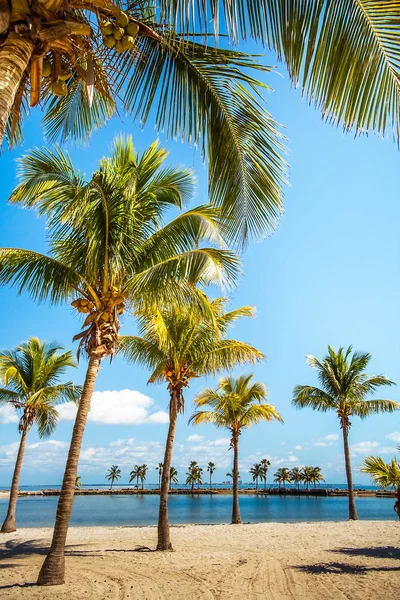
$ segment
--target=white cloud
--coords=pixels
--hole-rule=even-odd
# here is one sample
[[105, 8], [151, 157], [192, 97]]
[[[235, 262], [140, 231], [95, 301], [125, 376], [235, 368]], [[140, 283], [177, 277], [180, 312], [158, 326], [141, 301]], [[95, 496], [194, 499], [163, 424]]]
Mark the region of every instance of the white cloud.
[[191, 442], [200, 442], [204, 440], [204, 436], [198, 435], [196, 434], [195, 434], [188, 436], [186, 439], [186, 441]]
[[338, 434], [329, 434], [313, 443], [312, 445], [316, 447], [322, 447], [333, 446], [338, 439]]
[[376, 452], [380, 445], [378, 442], [374, 441], [364, 441], [366, 442], [361, 442], [351, 445], [351, 452], [354, 454], [359, 454], [364, 455], [369, 454], [372, 452]]
[[[110, 391], [94, 392], [88, 417], [88, 421], [100, 424], [125, 425], [140, 424], [160, 424], [167, 423], [169, 419], [168, 412], [162, 411], [150, 412], [155, 403], [151, 398], [137, 391], [126, 389], [118, 391]], [[64, 420], [74, 420], [75, 418], [77, 409], [74, 403], [68, 403], [57, 408], [61, 419]]]
[[293, 455], [289, 455], [288, 457], [288, 461], [292, 463], [297, 462], [299, 460], [298, 457], [297, 457]]
[[302, 450], [302, 446], [300, 445], [296, 445], [294, 448], [295, 451], [300, 451]]
[[1, 407], [0, 408], [0, 424], [2, 424], [17, 423], [19, 419], [15, 409], [14, 409], [9, 405], [5, 405]]
[[400, 443], [400, 432], [395, 431], [387, 435], [386, 437], [391, 440], [397, 443]]
[[339, 435], [335, 433], [336, 434], [330, 434], [326, 435], [323, 439], [327, 441], [334, 441], [338, 440], [339, 436]]

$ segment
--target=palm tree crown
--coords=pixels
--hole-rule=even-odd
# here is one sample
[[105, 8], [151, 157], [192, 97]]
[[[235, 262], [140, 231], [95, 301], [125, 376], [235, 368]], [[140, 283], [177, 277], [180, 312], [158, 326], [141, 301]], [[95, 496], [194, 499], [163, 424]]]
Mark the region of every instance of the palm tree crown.
[[285, 487], [286, 487], [286, 483], [290, 483], [292, 480], [291, 473], [290, 469], [286, 468], [279, 468], [274, 475], [274, 481], [278, 483], [280, 485], [281, 483]]
[[106, 477], [107, 480], [111, 481], [111, 488], [114, 482], [114, 481], [120, 479], [121, 475], [121, 471], [118, 467], [117, 465], [112, 465], [107, 474]]

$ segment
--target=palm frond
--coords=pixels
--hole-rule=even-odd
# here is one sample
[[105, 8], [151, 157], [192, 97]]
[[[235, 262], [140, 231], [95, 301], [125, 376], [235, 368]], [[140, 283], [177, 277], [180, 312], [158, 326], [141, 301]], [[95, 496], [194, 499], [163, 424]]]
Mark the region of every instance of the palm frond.
[[400, 403], [390, 400], [372, 399], [374, 400], [365, 400], [352, 405], [352, 413], [362, 418], [366, 418], [372, 414], [387, 413], [391, 413], [395, 411], [400, 409]]
[[292, 405], [298, 408], [305, 408], [307, 407], [324, 412], [337, 408], [337, 404], [334, 398], [321, 389], [312, 386], [302, 385], [297, 385], [294, 387], [293, 394]]

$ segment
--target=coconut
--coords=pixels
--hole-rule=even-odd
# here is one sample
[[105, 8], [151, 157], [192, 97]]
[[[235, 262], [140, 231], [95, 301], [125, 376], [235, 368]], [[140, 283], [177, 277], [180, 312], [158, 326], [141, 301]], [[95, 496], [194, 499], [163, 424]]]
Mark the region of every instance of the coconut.
[[122, 28], [117, 26], [114, 26], [113, 29], [113, 35], [116, 40], [121, 40], [125, 32], [126, 31]]
[[101, 29], [102, 33], [107, 36], [112, 34], [114, 26], [113, 25], [110, 21], [106, 21], [102, 26]]
[[80, 306], [80, 299], [77, 299], [72, 302], [71, 301], [71, 305], [74, 307], [76, 307]]
[[43, 68], [42, 73], [43, 77], [47, 77], [51, 76], [52, 70], [52, 65], [49, 59], [45, 58], [43, 61]]
[[80, 302], [81, 305], [83, 306], [87, 306], [89, 304], [89, 300], [85, 299], [81, 299]]
[[65, 81], [57, 80], [58, 81], [53, 81], [51, 87], [52, 93], [56, 96], [64, 96], [68, 93], [68, 89], [66, 85]]
[[127, 15], [127, 14], [122, 11], [121, 11], [116, 20], [117, 25], [123, 28], [125, 28], [129, 23], [129, 18]]
[[138, 34], [139, 30], [139, 27], [137, 23], [131, 22], [127, 25], [127, 26], [125, 30], [127, 34], [134, 37]]
[[116, 42], [116, 40], [112, 34], [110, 35], [106, 35], [103, 39], [103, 44], [108, 48], [112, 48], [115, 46]]
[[68, 80], [71, 76], [71, 72], [66, 66], [62, 66], [60, 74], [58, 75], [58, 79], [62, 81], [64, 81]]
[[117, 41], [117, 42], [115, 46], [115, 50], [119, 53], [120, 53], [124, 52], [124, 48], [121, 41]]
[[124, 49], [126, 50], [133, 47], [134, 45], [134, 39], [132, 36], [128, 35], [124, 35], [121, 41]]

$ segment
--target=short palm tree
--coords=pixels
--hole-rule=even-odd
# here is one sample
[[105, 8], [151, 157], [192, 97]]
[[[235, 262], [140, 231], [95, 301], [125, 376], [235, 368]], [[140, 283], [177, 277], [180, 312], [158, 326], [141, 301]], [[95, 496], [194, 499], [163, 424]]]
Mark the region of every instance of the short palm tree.
[[385, 488], [392, 487], [395, 489], [396, 497], [396, 501], [394, 506], [394, 510], [397, 514], [400, 521], [400, 461], [395, 458], [394, 457], [390, 463], [385, 463], [381, 457], [370, 456], [365, 458], [361, 471], [370, 475], [375, 483]]
[[66, 401], [78, 401], [82, 388], [70, 382], [58, 383], [68, 367], [76, 367], [76, 362], [73, 358], [71, 352], [60, 352], [63, 348], [53, 343], [40, 342], [38, 338], [31, 338], [29, 341], [22, 343], [13, 350], [0, 350], [0, 379], [6, 387], [0, 387], [0, 405], [5, 404], [15, 408], [20, 418], [18, 428], [21, 435], [12, 481], [7, 514], [0, 531], [8, 533], [16, 530], [16, 511], [19, 482], [25, 449], [27, 435], [34, 423], [37, 424], [39, 437], [44, 438], [50, 436], [57, 426], [58, 416], [57, 405]]
[[156, 468], [156, 469], [158, 472], [158, 486], [160, 490], [161, 488], [161, 484], [163, 468], [163, 464], [161, 461]]
[[297, 485], [297, 489], [299, 489], [300, 488], [300, 484], [304, 481], [304, 477], [302, 469], [298, 467], [293, 467], [290, 472], [292, 482]]
[[75, 489], [79, 489], [78, 490], [82, 487], [81, 477], [79, 476], [76, 477], [75, 485]]
[[140, 466], [139, 471], [139, 477], [141, 481], [142, 487], [142, 492], [144, 489], [144, 483], [146, 480], [147, 475], [148, 467], [146, 464], [144, 464]]
[[309, 489], [309, 485], [312, 483], [313, 477], [313, 467], [311, 466], [304, 466], [302, 470], [302, 474], [303, 482], [305, 483], [307, 491]]
[[[47, 218], [50, 247], [49, 256], [32, 251], [12, 248], [0, 248], [0, 284], [16, 285], [19, 291], [26, 290], [36, 300], [48, 299], [54, 303], [70, 301], [74, 310], [86, 316], [81, 332], [74, 337], [79, 340], [79, 348], [88, 358], [86, 378], [74, 426], [51, 547], [39, 576], [39, 584], [63, 584], [65, 569], [63, 554], [74, 495], [74, 486], [82, 440], [95, 383], [102, 359], [113, 356], [119, 335], [119, 321], [126, 309], [163, 301], [177, 301], [183, 306], [192, 299], [206, 310], [204, 295], [196, 290], [197, 281], [232, 284], [239, 264], [235, 254], [215, 247], [221, 240], [217, 210], [208, 206], [192, 209], [165, 224], [163, 218], [170, 207], [179, 207], [190, 197], [193, 187], [192, 174], [188, 170], [162, 166], [168, 154], [155, 143], [140, 156], [134, 149], [131, 138], [120, 138], [115, 141], [111, 157], [102, 160], [97, 170], [88, 181], [74, 169], [70, 157], [59, 149], [53, 152], [36, 150], [21, 160], [19, 174], [20, 184], [12, 194], [12, 201], [22, 206], [35, 208]], [[204, 240], [211, 241], [211, 247], [204, 248]]]
[[198, 479], [198, 472], [199, 466], [197, 462], [198, 461], [191, 461], [189, 466], [188, 468], [188, 472], [186, 473], [187, 477], [186, 481], [186, 485], [191, 485], [191, 490], [193, 494], [194, 489], [194, 485], [197, 483]]
[[[264, 421], [282, 420], [281, 416], [273, 405], [263, 402], [267, 397], [267, 389], [263, 383], [253, 381], [253, 375], [245, 375], [237, 377], [224, 377], [220, 380], [217, 389], [206, 388], [197, 395], [194, 401], [196, 409], [189, 421], [195, 425], [206, 423], [211, 423], [218, 427], [223, 427], [229, 430], [231, 437], [231, 447], [234, 453], [233, 462], [233, 492], [232, 523], [237, 524], [241, 523], [238, 493], [239, 473], [238, 467], [239, 453], [239, 438], [243, 430]], [[201, 410], [204, 406], [211, 410]]]
[[263, 478], [263, 469], [261, 463], [254, 463], [252, 467], [251, 467], [249, 471], [252, 476], [253, 481], [255, 481], [256, 485], [255, 489], [258, 490], [258, 480]]
[[209, 474], [210, 491], [211, 489], [212, 491], [212, 476], [216, 469], [216, 466], [214, 462], [210, 461], [207, 466], [207, 471]]
[[286, 483], [290, 483], [292, 481], [290, 469], [286, 468], [279, 468], [274, 475], [274, 481], [280, 485], [283, 484], [283, 488], [286, 489]]
[[264, 482], [264, 489], [266, 489], [266, 485], [267, 481], [268, 471], [271, 464], [269, 460], [264, 458], [260, 461], [262, 472], [262, 479]]
[[109, 470], [105, 478], [111, 482], [110, 489], [111, 491], [113, 486], [114, 482], [119, 480], [121, 476], [121, 471], [118, 467], [117, 465], [112, 465], [112, 466]]
[[338, 417], [343, 436], [345, 463], [348, 488], [349, 510], [349, 519], [356, 520], [357, 516], [354, 494], [348, 437], [352, 416], [363, 418], [379, 413], [392, 412], [400, 408], [400, 404], [391, 400], [366, 399], [369, 394], [374, 393], [379, 387], [395, 385], [393, 381], [382, 375], [369, 376], [365, 371], [371, 359], [371, 353], [353, 352], [351, 346], [345, 350], [341, 346], [337, 353], [328, 345], [328, 354], [320, 361], [310, 354], [307, 358], [307, 363], [316, 370], [322, 388], [304, 385], [295, 385], [292, 404], [297, 408], [303, 408], [307, 407], [324, 412], [331, 410], [335, 411]]
[[172, 487], [172, 483], [177, 484], [178, 484], [178, 472], [176, 468], [172, 466], [170, 468], [170, 490]]
[[188, 388], [192, 379], [205, 375], [214, 374], [247, 362], [253, 363], [264, 358], [260, 352], [246, 343], [225, 338], [229, 327], [236, 320], [245, 316], [253, 316], [253, 307], [244, 307], [227, 312], [225, 308], [227, 300], [222, 297], [210, 302], [211, 315], [205, 316], [188, 308], [184, 310], [177, 304], [140, 315], [138, 320], [140, 336], [122, 336], [120, 342], [120, 350], [130, 362], [136, 362], [153, 370], [148, 383], [166, 383], [170, 398], [169, 409], [169, 426], [163, 463], [164, 467], [162, 475], [158, 529], [158, 550], [168, 550], [172, 548], [168, 521], [169, 468], [171, 464], [175, 432], [178, 414], [184, 412], [184, 390]]
[[326, 481], [323, 477], [322, 472], [320, 467], [317, 466], [312, 468], [311, 482], [313, 483], [314, 487], [314, 488], [322, 482]]
[[136, 486], [137, 490], [139, 487], [140, 467], [139, 465], [138, 465], [134, 465], [134, 467], [132, 471], [130, 472], [130, 476], [129, 483], [130, 483], [136, 479]]

